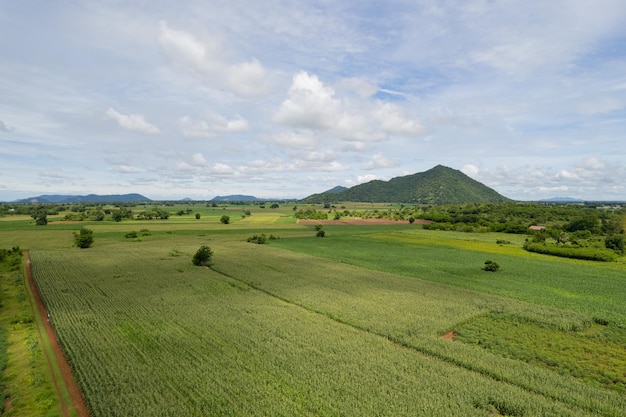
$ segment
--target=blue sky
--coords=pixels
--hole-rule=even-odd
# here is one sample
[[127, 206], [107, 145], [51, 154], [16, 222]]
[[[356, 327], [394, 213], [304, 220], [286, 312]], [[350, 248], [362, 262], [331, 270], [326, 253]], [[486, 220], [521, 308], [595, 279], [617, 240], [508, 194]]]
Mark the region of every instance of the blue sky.
[[513, 199], [530, 200], [561, 196], [600, 200], [626, 200], [626, 25], [626, 4], [623, 0], [469, 1], [235, 1], [18, 1], [0, 0], [0, 202], [42, 194], [115, 194], [137, 192], [154, 199], [209, 199], [217, 195], [248, 194], [260, 197], [299, 198], [331, 188], [422, 172], [440, 164], [457, 169]]

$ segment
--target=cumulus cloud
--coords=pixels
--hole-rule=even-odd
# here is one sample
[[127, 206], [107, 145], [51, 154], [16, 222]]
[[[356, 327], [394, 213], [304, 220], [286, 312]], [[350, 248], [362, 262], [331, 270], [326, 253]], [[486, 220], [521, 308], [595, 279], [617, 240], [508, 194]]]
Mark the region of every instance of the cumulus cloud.
[[362, 184], [368, 182], [379, 179], [380, 178], [376, 175], [371, 174], [369, 175], [360, 175], [355, 178], [357, 179], [352, 179], [346, 180], [346, 184], [350, 187], [356, 185]]
[[145, 121], [142, 115], [130, 114], [126, 115], [119, 112], [112, 108], [108, 108], [105, 113], [106, 117], [117, 122], [120, 126], [126, 129], [143, 133], [152, 134], [156, 134], [161, 132], [156, 126]]
[[208, 111], [207, 116], [207, 121], [201, 120], [195, 121], [188, 116], [184, 116], [179, 119], [179, 127], [184, 136], [189, 137], [214, 137], [221, 133], [237, 132], [247, 130], [249, 126], [247, 121], [243, 118], [239, 116], [233, 119], [229, 120], [222, 116]]
[[375, 111], [374, 113], [376, 117], [380, 122], [383, 130], [388, 133], [400, 135], [419, 135], [425, 132], [424, 128], [416, 121], [405, 117], [402, 109], [398, 106], [392, 103], [382, 103]]
[[328, 129], [336, 125], [337, 117], [340, 112], [340, 101], [334, 98], [335, 93], [332, 88], [324, 85], [316, 75], [310, 75], [305, 71], [297, 73], [293, 78], [292, 84], [288, 92], [288, 98], [284, 100], [279, 109], [274, 116], [274, 121], [281, 124], [292, 126], [316, 129]]
[[202, 80], [204, 84], [217, 88], [224, 88], [241, 97], [249, 98], [262, 96], [269, 91], [270, 87], [267, 73], [261, 62], [256, 59], [240, 62], [233, 62], [228, 54], [223, 49], [221, 44], [217, 38], [204, 38], [200, 40], [192, 34], [181, 30], [176, 30], [169, 27], [166, 22], [160, 21], [160, 32], [158, 40], [165, 55], [172, 64], [188, 69]]
[[372, 159], [362, 167], [366, 170], [381, 169], [392, 168], [397, 166], [400, 164], [396, 161], [385, 157], [380, 153], [373, 155]]
[[315, 75], [303, 71], [294, 75], [287, 97], [282, 103], [273, 117], [275, 123], [296, 128], [329, 131], [342, 139], [362, 141], [380, 141], [391, 135], [416, 135], [423, 134], [424, 130], [420, 123], [407, 117], [402, 107], [395, 104], [370, 99], [370, 95], [376, 89], [371, 85], [360, 79], [341, 80], [343, 90], [351, 88], [361, 92], [357, 100], [337, 97], [335, 89], [325, 84]]

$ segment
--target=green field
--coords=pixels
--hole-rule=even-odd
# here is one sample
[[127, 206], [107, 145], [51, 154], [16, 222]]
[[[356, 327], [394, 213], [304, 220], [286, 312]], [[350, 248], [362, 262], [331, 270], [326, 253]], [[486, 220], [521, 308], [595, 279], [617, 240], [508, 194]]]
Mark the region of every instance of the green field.
[[[531, 254], [521, 249], [522, 236], [506, 235], [509, 244], [496, 244], [503, 234], [474, 234], [423, 230], [407, 222], [373, 226], [325, 225], [326, 237], [316, 239], [314, 227], [296, 224], [291, 207], [273, 210], [250, 207], [251, 215], [242, 215], [242, 207], [212, 208], [198, 204], [189, 215], [172, 215], [168, 220], [76, 223], [62, 223], [53, 217], [47, 226], [35, 226], [31, 218], [0, 219], [0, 248], [18, 245], [30, 250], [35, 277], [59, 337], [94, 416], [490, 416], [621, 416], [626, 414], [626, 263], [596, 263]], [[94, 230], [95, 244], [89, 249], [72, 248], [72, 233], [84, 225]], [[191, 257], [201, 245], [209, 245], [215, 253], [212, 268], [192, 266]], [[260, 246], [245, 241], [257, 232], [280, 237]], [[502, 268], [494, 274], [480, 269], [486, 259], [496, 260]], [[132, 239], [125, 237], [130, 231], [149, 231]], [[231, 224], [219, 223], [224, 213], [231, 217]], [[455, 333], [454, 341], [440, 337], [450, 332]], [[167, 208], [175, 213], [186, 206]]]

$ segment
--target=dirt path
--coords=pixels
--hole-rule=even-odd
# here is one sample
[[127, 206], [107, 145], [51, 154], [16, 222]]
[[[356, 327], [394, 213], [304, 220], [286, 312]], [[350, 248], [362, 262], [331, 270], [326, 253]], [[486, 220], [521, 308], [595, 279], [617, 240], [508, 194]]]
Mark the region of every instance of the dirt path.
[[[49, 366], [50, 366], [54, 385], [57, 392], [63, 413], [64, 417], [70, 417], [68, 406], [64, 400], [60, 390], [61, 384], [65, 384], [69, 393], [75, 410], [79, 417], [90, 417], [88, 409], [77, 384], [74, 378], [70, 367], [59, 344], [52, 326], [48, 319], [48, 315], [34, 280], [32, 272], [32, 268], [29, 253], [25, 253], [26, 261], [26, 269], [27, 279], [36, 304], [37, 312], [40, 316], [48, 339], [54, 353], [55, 359], [59, 366], [63, 381], [58, 381], [52, 367], [53, 359], [50, 357], [47, 349], [43, 349]], [[41, 330], [38, 325], [39, 336], [42, 337]]]

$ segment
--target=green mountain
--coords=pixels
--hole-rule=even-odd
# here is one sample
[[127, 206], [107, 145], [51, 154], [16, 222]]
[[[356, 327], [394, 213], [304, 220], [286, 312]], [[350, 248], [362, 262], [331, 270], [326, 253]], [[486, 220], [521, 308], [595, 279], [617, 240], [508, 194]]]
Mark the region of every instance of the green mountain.
[[36, 197], [32, 197], [16, 201], [20, 203], [117, 203], [140, 202], [148, 202], [152, 200], [140, 194], [132, 193], [134, 194], [112, 195], [98, 195], [94, 194], [84, 195], [41, 195]]
[[375, 180], [349, 188], [343, 191], [331, 193], [327, 192], [312, 195], [302, 200], [303, 203], [317, 203], [346, 201], [365, 202], [385, 202], [427, 204], [487, 203], [512, 201], [490, 188], [459, 171], [442, 165], [439, 165], [427, 171], [406, 176], [397, 177], [387, 181]]

